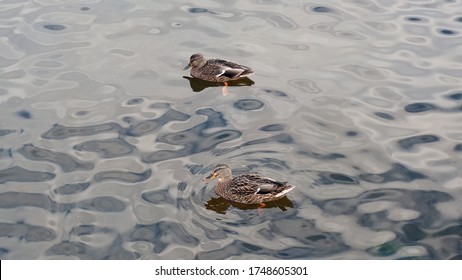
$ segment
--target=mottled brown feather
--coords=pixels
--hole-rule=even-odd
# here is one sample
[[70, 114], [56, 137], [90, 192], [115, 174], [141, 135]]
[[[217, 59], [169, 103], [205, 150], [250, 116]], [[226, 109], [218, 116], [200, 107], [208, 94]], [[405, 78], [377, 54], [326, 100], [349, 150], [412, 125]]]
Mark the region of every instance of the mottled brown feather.
[[231, 201], [248, 204], [256, 204], [276, 200], [281, 198], [295, 187], [285, 182], [281, 182], [256, 174], [246, 174], [233, 177], [231, 171], [228, 166], [221, 164], [214, 169], [214, 171], [205, 179], [210, 180], [217, 177], [218, 181], [215, 187], [215, 191], [217, 195]]

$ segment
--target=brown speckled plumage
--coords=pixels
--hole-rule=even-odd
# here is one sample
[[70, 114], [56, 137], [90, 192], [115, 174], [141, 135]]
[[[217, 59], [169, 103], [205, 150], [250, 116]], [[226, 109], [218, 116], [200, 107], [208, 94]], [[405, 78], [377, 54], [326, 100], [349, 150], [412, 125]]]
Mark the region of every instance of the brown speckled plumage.
[[191, 75], [196, 78], [212, 82], [225, 82], [242, 78], [250, 75], [254, 73], [251, 68], [243, 65], [238, 64], [234, 62], [221, 59], [212, 59], [206, 60], [202, 54], [194, 54], [190, 57], [190, 61], [188, 65], [183, 69], [186, 70], [191, 67]]
[[215, 178], [219, 178], [215, 187], [215, 191], [217, 195], [230, 201], [248, 204], [257, 204], [265, 202], [272, 201], [282, 198], [289, 192], [295, 188], [295, 186], [290, 185], [286, 182], [279, 182], [272, 179], [255, 174], [246, 174], [233, 177], [231, 170], [226, 164], [219, 164], [205, 180], [207, 182]]

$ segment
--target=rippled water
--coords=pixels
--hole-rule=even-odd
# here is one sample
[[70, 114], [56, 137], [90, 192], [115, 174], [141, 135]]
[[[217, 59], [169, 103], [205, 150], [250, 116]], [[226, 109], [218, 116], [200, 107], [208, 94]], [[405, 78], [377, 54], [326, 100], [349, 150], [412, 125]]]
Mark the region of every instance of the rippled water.
[[[47, 259], [66, 258], [89, 259], [246, 259], [250, 258], [319, 259], [460, 259], [462, 255], [462, 114], [462, 4], [458, 1], [401, 1], [397, 0], [293, 1], [262, 0], [244, 1], [151, 1], [127, 0], [59, 1], [53, 0], [0, 2], [0, 259]], [[228, 163], [236, 173], [257, 172], [298, 186], [286, 198], [269, 204], [260, 216], [254, 206], [234, 205], [218, 197], [201, 181], [217, 163]], [[191, 79], [182, 69], [192, 52], [229, 59], [251, 66], [257, 72], [248, 80], [232, 84], [224, 97], [220, 85]]]

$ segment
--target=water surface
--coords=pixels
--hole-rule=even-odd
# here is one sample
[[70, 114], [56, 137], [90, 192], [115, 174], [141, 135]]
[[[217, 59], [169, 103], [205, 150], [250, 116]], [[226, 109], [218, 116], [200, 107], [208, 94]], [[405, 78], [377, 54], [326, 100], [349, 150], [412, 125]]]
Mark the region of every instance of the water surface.
[[[457, 1], [264, 1], [167, 1], [113, 0], [75, 1], [1, 1], [0, 15], [0, 259], [460, 259], [462, 255], [462, 175], [462, 108], [462, 4]], [[211, 185], [205, 186], [202, 180], [218, 162], [230, 165], [235, 173], [256, 172], [298, 186], [285, 199], [269, 204], [260, 216], [255, 206], [234, 205], [215, 195]], [[256, 72], [249, 81], [233, 83], [223, 97], [220, 86], [191, 79], [186, 71], [181, 71], [191, 54], [200, 52], [209, 57], [221, 57], [251, 66]]]

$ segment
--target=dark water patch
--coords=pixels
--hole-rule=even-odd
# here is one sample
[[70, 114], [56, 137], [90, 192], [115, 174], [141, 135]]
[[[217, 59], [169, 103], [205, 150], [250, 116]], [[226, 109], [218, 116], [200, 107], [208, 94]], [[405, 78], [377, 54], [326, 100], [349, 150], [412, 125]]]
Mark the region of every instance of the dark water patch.
[[354, 131], [347, 131], [345, 134], [347, 135], [345, 136], [354, 137], [358, 135], [358, 132]]
[[440, 141], [440, 138], [438, 136], [427, 134], [429, 135], [424, 135], [414, 136], [400, 140], [399, 139], [398, 144], [402, 149], [406, 150], [410, 150], [416, 145], [429, 143], [436, 142]]
[[79, 151], [85, 151], [94, 152], [98, 153], [100, 157], [105, 158], [113, 158], [120, 157], [132, 154], [136, 151], [136, 147], [132, 145], [123, 139], [115, 138], [116, 139], [96, 140], [91, 140], [75, 146], [73, 148]]
[[320, 13], [332, 13], [334, 10], [328, 7], [324, 6], [316, 6], [311, 8], [313, 12]]
[[427, 237], [427, 235], [422, 229], [420, 225], [412, 222], [404, 225], [403, 225], [402, 229], [405, 239], [410, 242], [413, 242], [421, 240]]
[[193, 13], [210, 13], [214, 14], [214, 13], [205, 8], [193, 7], [195, 8], [190, 8], [189, 7], [188, 12]]
[[31, 119], [32, 117], [31, 113], [30, 112], [25, 110], [20, 110], [22, 111], [18, 111], [16, 114], [20, 117], [26, 119]]
[[77, 205], [81, 208], [87, 210], [101, 212], [120, 212], [124, 211], [126, 207], [124, 202], [113, 197], [105, 196], [100, 196], [102, 197], [97, 197], [84, 201], [81, 202]]
[[23, 207], [36, 207], [40, 208], [47, 209], [54, 212], [57, 208], [57, 204], [53, 201], [46, 195], [38, 193], [11, 192], [0, 193], [0, 208], [5, 208], [7, 209]]
[[[444, 236], [453, 235], [457, 236], [462, 237], [462, 224], [457, 224], [459, 225], [450, 226], [433, 234], [433, 236], [438, 237]], [[462, 243], [462, 240], [461, 241]]]
[[132, 252], [128, 251], [123, 248], [124, 244], [124, 240], [119, 236], [112, 245], [107, 249], [109, 249], [106, 255], [101, 258], [101, 259], [106, 260], [135, 260], [140, 258], [142, 256], [137, 252]]
[[174, 121], [184, 121], [188, 120], [191, 116], [187, 114], [171, 109], [160, 117], [156, 119], [148, 120], [143, 121], [133, 125], [126, 131], [128, 135], [137, 137], [145, 135], [153, 132], [159, 129], [169, 122]]
[[395, 239], [395, 240], [388, 242], [372, 248], [370, 248], [366, 250], [370, 255], [380, 257], [387, 257], [392, 255], [398, 252], [398, 251], [403, 245], [400, 241]]
[[[133, 231], [130, 235], [131, 242], [142, 241], [148, 242], [154, 245], [153, 249], [154, 253], [158, 254], [164, 251], [168, 246], [170, 244], [180, 245], [193, 247], [199, 244], [199, 240], [188, 233], [181, 224], [167, 221], [161, 221], [155, 224], [147, 225], [136, 225]], [[167, 239], [169, 243], [165, 243]]]
[[0, 129], [0, 137], [3, 136], [5, 136], [12, 133], [16, 132], [15, 130], [5, 129]]
[[5, 260], [3, 259], [7, 259], [6, 257], [7, 253], [8, 255], [10, 251], [8, 249], [0, 247], [0, 259]]
[[54, 245], [46, 251], [46, 255], [53, 256], [75, 256], [81, 258], [86, 258], [88, 252], [89, 246], [79, 242], [75, 242], [63, 241], [62, 243], [56, 244]]
[[163, 150], [150, 153], [146, 153], [142, 155], [143, 162], [152, 163], [177, 158], [188, 156], [210, 150], [219, 144], [239, 138], [241, 136], [241, 132], [234, 130], [223, 130], [209, 134], [203, 134], [202, 130], [197, 130], [198, 126], [188, 130], [161, 136], [158, 138], [158, 142], [168, 143], [174, 145], [183, 145], [184, 148], [177, 150]]
[[458, 143], [460, 144], [456, 144], [453, 149], [454, 151], [458, 152], [462, 152], [462, 143]]
[[141, 195], [142, 199], [152, 204], [159, 205], [163, 204], [172, 205], [174, 204], [174, 200], [171, 197], [168, 192], [168, 190], [161, 190], [157, 191], [154, 191], [146, 192]]
[[387, 211], [377, 211], [379, 212], [372, 213], [368, 213], [359, 215], [357, 219], [357, 224], [363, 227], [366, 227], [371, 229], [375, 231], [387, 230], [388, 229], [392, 226], [392, 222], [387, 220], [387, 215], [388, 215]]
[[47, 24], [42, 26], [44, 27], [42, 28], [44, 28], [48, 30], [55, 31], [61, 31], [67, 28], [63, 25], [59, 24]]
[[80, 236], [84, 236], [93, 234], [98, 233], [104, 233], [108, 232], [107, 228], [104, 230], [94, 225], [79, 225], [75, 227], [73, 227], [71, 232], [73, 235]]
[[0, 236], [3, 237], [22, 239], [28, 242], [50, 241], [56, 238], [56, 233], [51, 229], [45, 227], [37, 226], [30, 225], [21, 223], [14, 224], [8, 223], [0, 223]]
[[443, 28], [437, 30], [439, 34], [450, 36], [459, 34], [458, 33], [458, 32], [454, 30]]
[[338, 153], [336, 153], [322, 154], [310, 151], [297, 151], [298, 154], [306, 156], [312, 158], [323, 160], [336, 160], [342, 158], [346, 158], [346, 156]]
[[199, 115], [203, 115], [207, 117], [207, 120], [197, 126], [203, 130], [209, 128], [220, 127], [224, 127], [228, 124], [222, 112], [217, 111], [211, 108], [203, 108], [205, 109], [200, 109], [195, 112]]
[[79, 193], [85, 191], [90, 185], [90, 183], [88, 182], [82, 182], [84, 183], [66, 184], [55, 189], [54, 191], [56, 194], [65, 195], [69, 195]]
[[120, 134], [124, 134], [124, 130], [119, 124], [112, 122], [107, 123], [80, 127], [69, 127], [56, 124], [52, 128], [41, 135], [45, 139], [56, 140], [60, 140], [73, 137], [89, 136], [94, 135], [101, 133], [105, 133], [112, 132]]
[[55, 176], [55, 174], [49, 172], [33, 171], [22, 168], [22, 167], [15, 166], [4, 170], [0, 170], [0, 184], [2, 183], [14, 181], [17, 182], [42, 182], [52, 180]]
[[279, 90], [267, 89], [262, 89], [263, 92], [273, 95], [277, 97], [290, 98], [288, 94], [284, 92]]
[[179, 182], [177, 186], [177, 189], [180, 191], [184, 191], [186, 189], [187, 185], [187, 183], [183, 182]]
[[351, 176], [339, 173], [323, 172], [319, 173], [320, 178], [321, 179], [317, 180], [317, 183], [322, 185], [339, 184], [356, 185], [359, 183], [357, 179]]
[[3, 158], [12, 158], [12, 153], [11, 149], [6, 149], [0, 148], [0, 159]]
[[409, 104], [404, 108], [406, 112], [413, 113], [418, 113], [433, 110], [437, 110], [439, 109], [436, 105], [429, 103], [420, 102], [416, 102], [416, 103]]
[[383, 112], [375, 112], [374, 114], [379, 117], [383, 119], [390, 120], [394, 120], [395, 118], [390, 114]]
[[208, 109], [201, 109], [196, 111], [197, 114], [207, 116], [207, 120], [189, 129], [182, 131], [160, 135], [157, 139], [157, 142], [165, 143], [173, 145], [180, 145], [184, 148], [176, 150], [162, 150], [143, 154], [142, 158], [144, 162], [151, 163], [188, 156], [210, 150], [220, 143], [227, 142], [238, 138], [241, 136], [241, 132], [234, 130], [223, 130], [207, 134], [204, 131], [209, 128], [220, 127], [226, 126], [226, 121], [223, 116], [223, 114], [212, 109], [206, 108]]
[[99, 182], [111, 180], [118, 181], [126, 183], [136, 183], [141, 182], [146, 180], [150, 177], [152, 173], [151, 169], [148, 169], [144, 171], [140, 173], [139, 173], [124, 171], [114, 170], [98, 172], [99, 173], [95, 174], [94, 179], [97, 182]]
[[264, 107], [264, 103], [256, 99], [241, 99], [233, 103], [233, 105], [234, 107], [240, 110], [247, 111], [258, 110]]
[[127, 100], [126, 104], [129, 105], [136, 105], [140, 104], [144, 102], [144, 99], [142, 98], [134, 97], [136, 98], [131, 98], [128, 100]]
[[450, 99], [451, 100], [455, 100], [457, 101], [462, 100], [462, 92], [455, 92], [457, 93], [453, 93], [446, 96], [446, 98]]
[[195, 164], [188, 164], [190, 165], [186, 165], [186, 167], [191, 173], [192, 174], [198, 174], [202, 171], [203, 167], [203, 165]]
[[263, 131], [269, 132], [276, 131], [280, 131], [284, 130], [285, 126], [284, 124], [271, 124], [259, 128], [258, 130]]
[[362, 180], [373, 183], [379, 183], [383, 184], [385, 183], [397, 181], [406, 182], [410, 182], [415, 180], [428, 178], [424, 174], [413, 171], [401, 164], [394, 163], [391, 169], [383, 173], [379, 173], [375, 174], [372, 173], [360, 174], [359, 177]]
[[71, 172], [77, 170], [90, 170], [94, 168], [94, 164], [91, 162], [83, 162], [67, 154], [59, 152], [56, 152], [34, 146], [31, 144], [26, 144], [17, 151], [26, 158], [30, 160], [37, 161], [44, 161], [52, 163], [60, 166], [63, 172]]
[[89, 111], [83, 110], [82, 110], [75, 112], [75, 115], [78, 116], [83, 116], [88, 115]]
[[462, 22], [462, 17], [457, 17], [455, 20], [455, 21], [460, 22]]
[[428, 21], [424, 18], [415, 16], [409, 16], [411, 17], [406, 17], [405, 20], [412, 22], [424, 22]]

